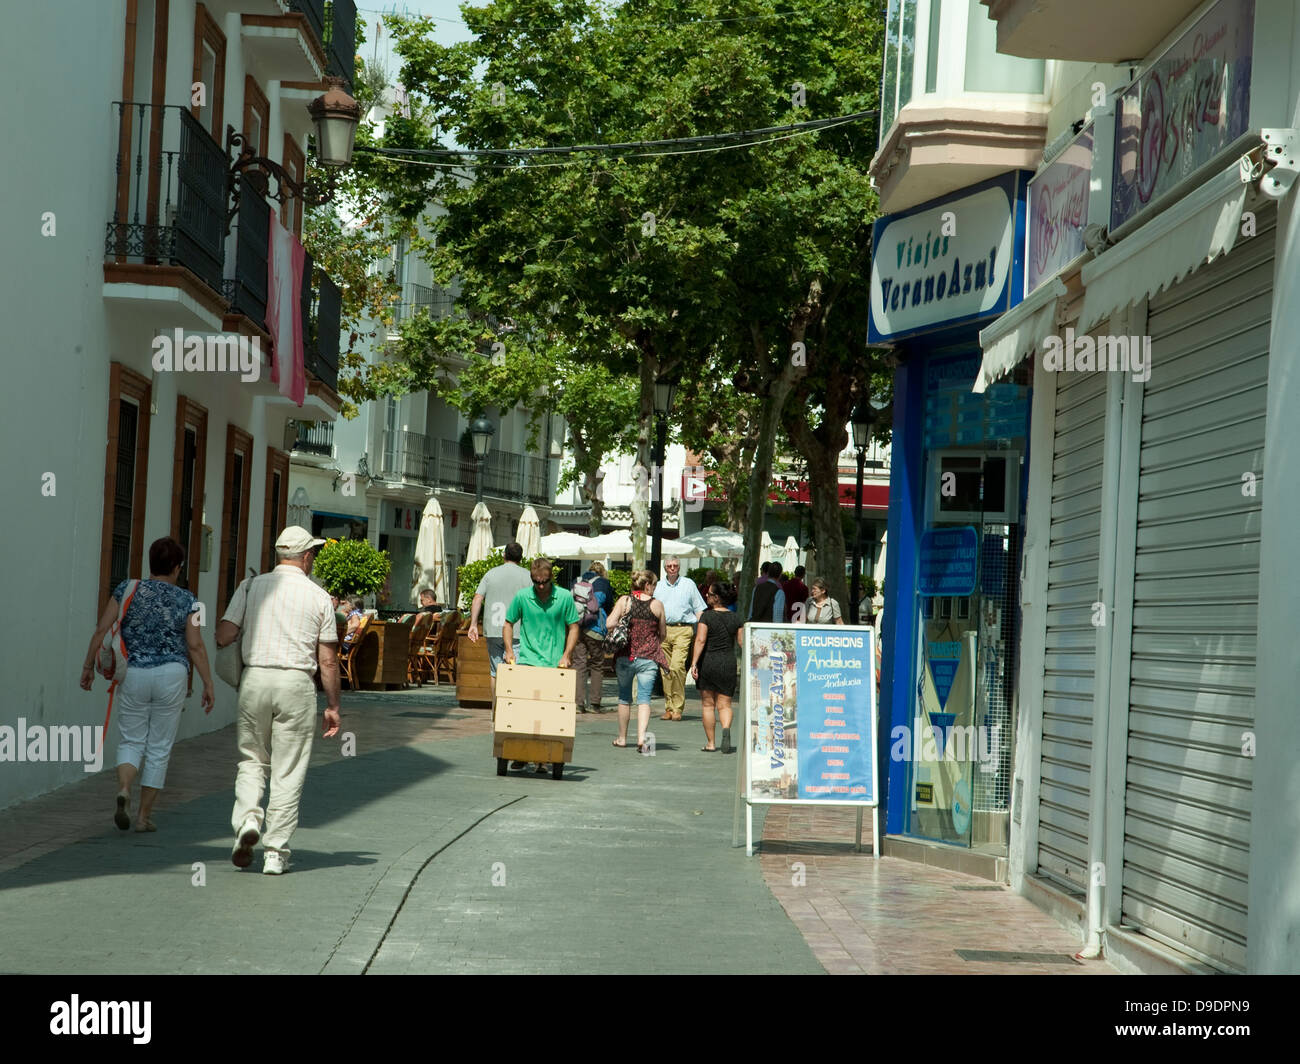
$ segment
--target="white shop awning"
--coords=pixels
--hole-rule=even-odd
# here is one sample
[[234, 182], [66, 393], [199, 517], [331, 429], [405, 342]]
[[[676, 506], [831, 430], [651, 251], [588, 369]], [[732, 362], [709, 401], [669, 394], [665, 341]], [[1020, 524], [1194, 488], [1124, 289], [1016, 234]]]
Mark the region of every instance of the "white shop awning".
[[1084, 267], [1081, 276], [1085, 289], [1083, 308], [1075, 331], [1083, 333], [1127, 305], [1151, 297], [1232, 249], [1241, 229], [1242, 214], [1250, 185], [1237, 158], [1230, 167], [1213, 177]]
[[1056, 331], [1056, 313], [1058, 300], [1068, 292], [1058, 276], [1042, 284], [1019, 304], [980, 332], [980, 344], [984, 354], [980, 370], [972, 389], [973, 393], [983, 393], [987, 386], [1011, 371], [1047, 336]]

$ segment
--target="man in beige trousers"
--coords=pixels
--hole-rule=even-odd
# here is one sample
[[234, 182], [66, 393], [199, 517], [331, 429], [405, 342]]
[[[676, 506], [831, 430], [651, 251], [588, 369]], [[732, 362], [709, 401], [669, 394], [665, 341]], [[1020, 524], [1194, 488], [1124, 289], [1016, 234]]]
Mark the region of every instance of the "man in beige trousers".
[[[328, 705], [324, 712], [325, 738], [335, 736], [340, 726], [336, 620], [331, 596], [309, 578], [317, 549], [325, 543], [296, 525], [282, 531], [275, 545], [278, 563], [273, 571], [240, 584], [214, 634], [217, 647], [227, 646], [240, 636], [244, 667], [239, 688], [237, 734], [240, 761], [237, 774], [232, 825], [237, 835], [231, 863], [242, 869], [252, 864], [253, 848], [261, 839], [265, 848], [263, 873], [277, 875], [289, 869], [289, 841], [298, 824], [300, 798], [311, 753], [316, 715], [316, 692], [313, 676], [318, 666]], [[264, 813], [260, 805], [269, 769], [271, 794]]]

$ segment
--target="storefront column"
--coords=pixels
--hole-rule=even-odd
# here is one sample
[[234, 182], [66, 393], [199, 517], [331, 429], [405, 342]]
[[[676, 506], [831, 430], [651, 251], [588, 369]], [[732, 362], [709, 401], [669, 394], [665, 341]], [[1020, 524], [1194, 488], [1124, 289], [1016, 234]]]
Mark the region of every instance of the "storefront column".
[[1295, 438], [1295, 413], [1300, 407], [1300, 374], [1297, 370], [1296, 337], [1300, 335], [1300, 303], [1293, 296], [1300, 288], [1300, 212], [1297, 208], [1298, 183], [1279, 206], [1264, 453], [1255, 474], [1264, 474], [1256, 489], [1261, 497], [1260, 580], [1252, 797], [1247, 936], [1247, 973], [1300, 974], [1300, 811], [1300, 713], [1297, 695], [1300, 690], [1300, 657], [1295, 646], [1300, 627], [1300, 568], [1296, 564], [1296, 535], [1300, 525], [1300, 451]]
[[894, 409], [885, 583], [887, 593], [882, 631], [882, 669], [878, 751], [879, 779], [889, 781], [881, 796], [886, 834], [901, 834], [906, 828], [908, 764], [906, 760], [894, 761], [890, 756], [892, 727], [903, 724], [910, 732], [916, 696], [914, 686], [918, 613], [916, 598], [917, 549], [921, 535], [924, 505], [922, 430], [924, 418], [925, 359], [916, 357], [894, 371]]

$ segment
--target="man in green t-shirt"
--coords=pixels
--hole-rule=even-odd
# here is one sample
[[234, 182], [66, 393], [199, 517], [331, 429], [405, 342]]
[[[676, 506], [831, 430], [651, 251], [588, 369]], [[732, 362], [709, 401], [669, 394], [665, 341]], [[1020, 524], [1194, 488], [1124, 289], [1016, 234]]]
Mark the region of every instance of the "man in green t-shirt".
[[513, 635], [515, 626], [524, 620], [519, 645], [518, 664], [549, 668], [570, 668], [572, 655], [579, 635], [577, 608], [569, 591], [554, 586], [551, 562], [544, 558], [535, 558], [530, 567], [532, 587], [518, 591], [507, 608], [502, 634], [505, 650], [504, 663], [514, 664]]
[[[578, 611], [569, 591], [554, 586], [551, 561], [544, 558], [535, 558], [530, 567], [532, 587], [518, 591], [509, 604], [502, 627], [505, 664], [515, 664], [513, 636], [515, 626], [524, 620], [519, 643], [518, 663], [525, 666], [570, 668], [572, 655], [579, 636]], [[537, 773], [544, 773], [547, 767], [537, 762], [533, 767]], [[524, 763], [516, 761], [511, 763], [511, 769], [525, 768]]]

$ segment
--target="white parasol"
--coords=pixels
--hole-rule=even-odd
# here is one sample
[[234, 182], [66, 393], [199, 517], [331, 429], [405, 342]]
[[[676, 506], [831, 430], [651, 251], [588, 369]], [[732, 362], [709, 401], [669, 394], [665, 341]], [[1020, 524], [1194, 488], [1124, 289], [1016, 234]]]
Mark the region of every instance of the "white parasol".
[[793, 572], [796, 567], [800, 564], [800, 551], [799, 544], [793, 536], [788, 536], [784, 546], [785, 557], [784, 558], [784, 568], [788, 571]]
[[517, 526], [515, 538], [522, 548], [524, 557], [535, 557], [541, 549], [541, 541], [540, 522], [538, 516], [532, 506], [527, 506], [521, 515]]
[[485, 503], [477, 503], [471, 515], [473, 528], [467, 551], [466, 564], [484, 560], [489, 556], [493, 548], [493, 541], [491, 525], [492, 517]]
[[447, 571], [443, 512], [436, 497], [430, 497], [422, 514], [414, 558], [411, 594], [411, 602], [418, 602], [418, 591], [425, 586], [432, 588], [436, 602], [441, 603], [447, 602], [450, 590]]
[[670, 551], [683, 552], [688, 549], [697, 551], [699, 556], [726, 558], [742, 558], [744, 550], [743, 537], [738, 533], [719, 526], [712, 526], [673, 541]]

